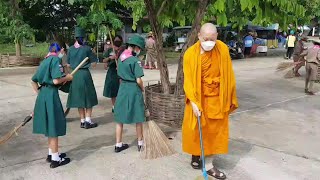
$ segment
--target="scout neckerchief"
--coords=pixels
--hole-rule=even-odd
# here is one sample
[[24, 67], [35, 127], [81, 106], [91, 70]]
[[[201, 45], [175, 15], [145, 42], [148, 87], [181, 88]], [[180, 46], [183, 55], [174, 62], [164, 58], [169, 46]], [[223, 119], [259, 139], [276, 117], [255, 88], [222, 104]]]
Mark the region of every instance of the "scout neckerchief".
[[55, 52], [50, 52], [44, 57], [46, 58], [50, 56], [57, 56], [59, 55]]
[[124, 51], [120, 56], [120, 59], [122, 62], [129, 58], [130, 57], [134, 56], [132, 55], [132, 51], [127, 49], [125, 50]]
[[74, 45], [75, 48], [80, 48], [82, 46], [76, 41]]

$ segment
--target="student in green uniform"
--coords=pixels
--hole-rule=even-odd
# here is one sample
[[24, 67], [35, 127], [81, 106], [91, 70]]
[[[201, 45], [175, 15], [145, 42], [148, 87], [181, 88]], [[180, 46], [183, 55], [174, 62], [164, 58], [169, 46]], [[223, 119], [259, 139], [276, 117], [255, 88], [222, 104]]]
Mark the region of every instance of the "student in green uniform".
[[142, 93], [144, 90], [143, 82], [141, 78], [144, 76], [143, 70], [141, 66], [140, 59], [136, 57], [145, 47], [145, 43], [144, 39], [140, 36], [133, 36], [128, 42], [127, 48], [120, 56], [118, 63], [118, 75], [121, 80], [120, 87], [118, 93], [117, 99], [115, 105], [114, 114], [116, 125], [116, 141], [115, 152], [117, 153], [129, 148], [129, 144], [122, 144], [122, 138], [123, 124], [136, 124], [136, 129], [138, 141], [138, 151], [142, 150], [143, 144], [143, 133], [142, 124], [145, 120], [145, 111], [143, 94]]
[[[107, 63], [108, 70], [106, 76], [103, 94], [104, 97], [111, 98], [113, 107], [112, 108], [112, 112], [114, 112], [114, 106], [116, 99], [120, 83], [119, 78], [117, 74], [117, 70], [116, 59], [118, 58], [118, 54], [120, 50], [123, 40], [121, 36], [117, 35], [114, 39], [114, 46], [108, 49], [107, 50], [104, 54], [104, 62]], [[113, 52], [113, 48], [114, 50], [116, 52]]]
[[59, 154], [58, 149], [58, 136], [64, 136], [66, 133], [66, 121], [62, 105], [60, 99], [57, 85], [62, 84], [73, 79], [72, 74], [65, 75], [63, 71], [63, 67], [61, 63], [61, 59], [62, 55], [60, 46], [56, 43], [52, 43], [49, 49], [49, 53], [46, 57], [41, 63], [39, 67], [36, 72], [32, 78], [32, 86], [34, 90], [37, 94], [37, 97], [34, 109], [33, 133], [38, 134], [43, 134], [48, 138], [49, 152], [47, 158], [47, 162], [51, 162], [50, 167], [55, 168], [69, 163], [71, 159], [67, 158], [65, 153]]
[[72, 70], [76, 68], [86, 57], [89, 57], [90, 61], [83, 65], [77, 72], [74, 76], [73, 80], [70, 86], [68, 98], [67, 103], [67, 108], [78, 108], [79, 113], [81, 122], [80, 127], [83, 128], [88, 129], [97, 127], [97, 124], [92, 122], [91, 118], [93, 105], [94, 106], [98, 104], [96, 92], [92, 77], [89, 69], [92, 63], [94, 63], [94, 67], [98, 59], [93, 53], [90, 47], [84, 44], [85, 31], [77, 26], [75, 30], [75, 35], [76, 41], [74, 45], [69, 48], [68, 53], [68, 57], [67, 61], [69, 65]]

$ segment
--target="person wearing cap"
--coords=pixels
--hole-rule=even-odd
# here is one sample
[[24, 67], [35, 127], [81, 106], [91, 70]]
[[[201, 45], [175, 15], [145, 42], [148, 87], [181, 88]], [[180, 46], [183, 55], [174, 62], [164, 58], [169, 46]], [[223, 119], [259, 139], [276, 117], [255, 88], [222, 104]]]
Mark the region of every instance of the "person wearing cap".
[[287, 48], [286, 59], [287, 57], [290, 61], [294, 50], [296, 39], [295, 33], [293, 29], [292, 31], [291, 29], [290, 34], [287, 38], [286, 40], [287, 42]]
[[50, 165], [51, 168], [55, 168], [59, 166], [65, 165], [69, 163], [70, 159], [66, 157], [66, 153], [58, 153], [58, 137], [66, 135], [66, 120], [63, 109], [60, 99], [58, 89], [58, 85], [72, 80], [73, 76], [71, 74], [65, 75], [61, 60], [63, 54], [60, 47], [57, 43], [52, 43], [49, 49], [49, 53], [41, 63], [35, 74], [33, 75], [32, 80], [32, 86], [34, 90], [37, 95], [37, 97], [34, 109], [33, 119], [33, 134], [42, 134], [48, 137], [48, 143], [49, 149], [48, 155], [46, 160]]
[[142, 78], [144, 75], [143, 70], [140, 63], [140, 59], [137, 57], [140, 53], [145, 47], [145, 40], [141, 36], [135, 35], [128, 41], [126, 50], [123, 51], [119, 58], [118, 63], [118, 76], [120, 77], [121, 81], [115, 106], [114, 112], [114, 116], [116, 124], [116, 139], [115, 152], [117, 153], [129, 148], [129, 145], [122, 143], [122, 138], [123, 124], [136, 124], [136, 129], [138, 141], [138, 151], [141, 151], [143, 146], [143, 128], [142, 124], [145, 120], [145, 111], [143, 94], [144, 88]]
[[156, 55], [155, 39], [153, 33], [154, 32], [149, 32], [147, 36], [146, 46], [147, 54], [145, 69], [153, 69], [153, 65], [152, 64], [154, 63], [156, 69], [158, 69], [156, 57], [157, 53]]
[[307, 36], [303, 35], [303, 37], [302, 35], [300, 39], [296, 44], [296, 45], [294, 49], [293, 56], [293, 60], [296, 64], [295, 69], [294, 67], [294, 72], [296, 77], [300, 77], [301, 76], [298, 71], [299, 71], [299, 70], [303, 65], [304, 67], [305, 62], [303, 58], [305, 57], [301, 57], [301, 55], [306, 48], [305, 46], [305, 42], [308, 40]]
[[74, 76], [73, 80], [70, 86], [68, 98], [67, 103], [67, 108], [78, 108], [79, 113], [81, 122], [79, 127], [87, 129], [94, 128], [98, 126], [97, 124], [92, 122], [91, 118], [92, 112], [92, 108], [98, 104], [98, 102], [95, 88], [91, 74], [89, 70], [91, 63], [95, 63], [99, 60], [94, 54], [89, 46], [85, 45], [84, 44], [85, 30], [77, 26], [75, 30], [75, 35], [76, 41], [74, 45], [69, 48], [67, 61], [71, 69], [75, 69], [87, 56], [90, 60], [82, 66], [77, 72]]
[[104, 54], [104, 64], [105, 62], [108, 70], [106, 75], [104, 88], [103, 92], [103, 96], [109, 98], [111, 98], [112, 104], [112, 112], [114, 112], [114, 106], [119, 88], [120, 85], [119, 78], [117, 74], [117, 68], [116, 59], [117, 61], [119, 55], [118, 54], [122, 48], [121, 48], [123, 41], [122, 37], [118, 35], [114, 38], [114, 40], [113, 47], [110, 47]]
[[305, 56], [306, 62], [306, 70], [305, 89], [305, 93], [308, 95], [314, 95], [313, 88], [314, 81], [318, 80], [317, 79], [317, 75], [320, 58], [320, 40], [313, 40], [313, 46], [304, 51], [301, 55], [301, 56]]

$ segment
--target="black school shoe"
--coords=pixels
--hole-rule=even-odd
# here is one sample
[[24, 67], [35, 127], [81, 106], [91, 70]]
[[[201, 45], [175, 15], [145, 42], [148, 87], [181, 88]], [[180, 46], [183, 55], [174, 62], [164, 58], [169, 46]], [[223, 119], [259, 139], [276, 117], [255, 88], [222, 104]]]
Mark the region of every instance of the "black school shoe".
[[81, 121], [80, 128], [85, 128], [85, 123], [82, 123]]
[[138, 152], [142, 152], [144, 150], [144, 146], [142, 146], [138, 145]]
[[86, 122], [84, 124], [84, 128], [87, 129], [95, 128], [99, 125], [97, 123], [93, 123], [92, 121], [92, 123]]
[[[46, 162], [51, 163], [52, 161], [52, 156], [50, 155], [48, 155], [46, 161]], [[66, 156], [66, 154], [64, 153], [62, 153], [58, 156], [61, 158], [65, 158]]]
[[115, 152], [118, 153], [129, 148], [129, 145], [127, 144], [122, 144], [122, 146], [120, 147], [115, 146]]
[[50, 165], [50, 168], [56, 168], [60, 166], [66, 165], [66, 164], [70, 163], [71, 159], [70, 161], [70, 158], [61, 158], [60, 161], [52, 161]]

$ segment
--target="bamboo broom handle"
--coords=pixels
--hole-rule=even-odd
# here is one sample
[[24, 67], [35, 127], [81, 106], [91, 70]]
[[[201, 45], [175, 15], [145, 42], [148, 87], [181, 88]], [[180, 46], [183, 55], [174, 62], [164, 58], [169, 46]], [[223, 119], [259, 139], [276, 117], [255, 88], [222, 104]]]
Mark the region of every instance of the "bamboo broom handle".
[[71, 75], [73, 75], [86, 63], [89, 58], [87, 57], [71, 72]]

